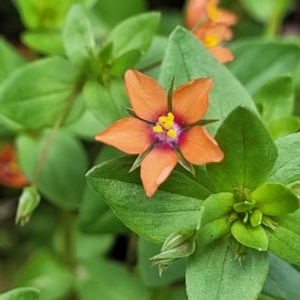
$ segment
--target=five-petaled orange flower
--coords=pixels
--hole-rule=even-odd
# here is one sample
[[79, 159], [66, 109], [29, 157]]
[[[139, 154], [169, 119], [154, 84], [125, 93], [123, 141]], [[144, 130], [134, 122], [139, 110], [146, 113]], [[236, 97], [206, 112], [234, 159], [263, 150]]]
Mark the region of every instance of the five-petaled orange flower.
[[179, 161], [184, 167], [193, 173], [192, 164], [200, 165], [211, 162], [218, 162], [222, 160], [224, 155], [217, 143], [200, 124], [210, 123], [200, 119], [205, 115], [208, 108], [208, 96], [213, 80], [209, 78], [199, 78], [179, 87], [172, 94], [172, 88], [167, 94], [161, 86], [153, 79], [135, 70], [128, 70], [125, 75], [126, 90], [133, 110], [127, 109], [130, 116], [119, 120], [97, 135], [95, 140], [111, 145], [128, 154], [140, 154], [131, 169], [141, 166], [141, 177], [147, 197], [151, 197], [160, 185], [165, 181]]
[[28, 180], [27, 179], [21, 171], [17, 162], [17, 155], [15, 147], [12, 144], [8, 143], [1, 148], [0, 153], [0, 184], [2, 184], [8, 187], [17, 188], [21, 188], [27, 185], [28, 184]]
[[229, 26], [231, 26], [237, 23], [237, 19], [236, 15], [229, 11], [218, 8], [219, 0], [188, 0], [186, 7], [186, 26], [192, 30], [192, 31], [218, 61], [222, 63], [225, 63], [233, 60], [233, 56], [230, 50], [220, 44], [224, 41], [232, 39], [233, 34]]

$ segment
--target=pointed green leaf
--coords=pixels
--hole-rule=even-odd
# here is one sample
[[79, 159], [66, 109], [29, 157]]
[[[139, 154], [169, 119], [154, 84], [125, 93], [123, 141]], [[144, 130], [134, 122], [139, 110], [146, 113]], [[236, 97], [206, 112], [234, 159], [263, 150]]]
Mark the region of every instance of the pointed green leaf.
[[[262, 39], [254, 38], [248, 38], [232, 43], [230, 47], [236, 60], [227, 64], [228, 68], [243, 85], [252, 94], [259, 90], [262, 86], [270, 80], [279, 76], [289, 73], [295, 75], [296, 70], [300, 54], [299, 49], [296, 45], [285, 43], [279, 40]], [[262, 53], [268, 53], [268, 56], [262, 55]]]
[[192, 33], [186, 30], [181, 27], [177, 27], [170, 36], [168, 42], [164, 59], [161, 68], [159, 80], [163, 87], [167, 90], [173, 77], [175, 76], [175, 88], [196, 78], [203, 77], [213, 77], [214, 83], [210, 95], [209, 108], [205, 118], [208, 119], [219, 119], [220, 121], [213, 124], [208, 127], [209, 132], [215, 132], [230, 111], [237, 106], [243, 104], [255, 110], [255, 106], [251, 98], [240, 84], [225, 67], [216, 61], [202, 44], [194, 37]]
[[233, 205], [235, 201], [234, 195], [230, 193], [219, 193], [217, 194], [213, 194], [206, 199], [204, 203], [201, 215], [201, 220], [200, 227], [197, 233], [197, 239], [198, 243], [202, 246], [207, 244], [221, 237], [230, 232], [230, 227], [229, 216], [233, 209]]
[[153, 37], [157, 29], [159, 23], [160, 17], [159, 13], [152, 12], [138, 15], [131, 17], [123, 21], [116, 26], [114, 28], [109, 35], [106, 42], [113, 44], [113, 48], [112, 55], [114, 59], [118, 58], [129, 51], [136, 50], [140, 51], [140, 53], [144, 52], [150, 45]]
[[266, 183], [261, 185], [250, 194], [250, 199], [256, 201], [258, 207], [262, 213], [267, 215], [274, 216], [293, 212], [299, 208], [299, 201], [296, 195], [288, 188], [284, 185], [279, 183]]
[[300, 164], [300, 158], [299, 154], [300, 144], [300, 133], [297, 133], [281, 138], [275, 142], [278, 150], [278, 157], [272, 170], [268, 181], [275, 182], [279, 182], [287, 185], [292, 184], [300, 180], [300, 174], [299, 170]]
[[146, 196], [140, 181], [139, 170], [128, 173], [135, 159], [131, 157], [125, 157], [103, 163], [91, 169], [86, 176], [88, 182], [93, 189], [102, 196], [116, 214], [128, 227], [142, 236], [154, 242], [163, 243], [170, 234], [177, 231], [188, 231], [196, 228], [200, 217], [200, 211], [203, 201], [201, 200], [201, 190], [206, 191], [199, 183], [180, 173], [174, 171], [172, 175], [159, 189], [154, 196], [150, 199]]
[[208, 174], [218, 191], [226, 191], [233, 192], [234, 188], [242, 187], [253, 190], [267, 179], [277, 157], [277, 149], [269, 133], [257, 115], [247, 108], [242, 106], [237, 108], [228, 116], [219, 129], [215, 137], [220, 147], [224, 151], [225, 157], [219, 164], [208, 164], [207, 167]]
[[259, 225], [260, 226], [253, 227], [252, 225], [248, 224], [244, 224], [241, 220], [237, 220], [232, 224], [231, 228], [231, 232], [235, 239], [240, 243], [248, 247], [253, 248], [260, 251], [266, 251], [268, 248], [268, 238], [266, 233], [263, 227]]
[[277, 222], [276, 230], [267, 229], [266, 231], [269, 239], [269, 250], [275, 254], [282, 259], [290, 263], [295, 264], [300, 264], [300, 251], [299, 253], [300, 245], [300, 210], [295, 211], [295, 212], [272, 218]]
[[90, 23], [82, 6], [77, 4], [71, 7], [66, 18], [62, 35], [64, 47], [67, 55], [70, 60], [79, 68], [85, 71], [90, 69], [91, 65], [95, 65], [95, 55], [96, 57], [95, 41]]
[[218, 300], [241, 300], [241, 294], [243, 300], [255, 300], [260, 292], [268, 272], [268, 252], [261, 252], [248, 248], [241, 265], [237, 260], [234, 260], [234, 253], [227, 240], [223, 238], [212, 243], [204, 247], [198, 247], [193, 255], [189, 258], [186, 275], [186, 280], [188, 299], [193, 300], [211, 299]]
[[52, 126], [65, 106], [67, 100], [74, 95], [79, 78], [79, 74], [77, 70], [71, 63], [64, 59], [59, 57], [49, 57], [51, 58], [42, 59], [26, 65], [20, 68], [4, 81], [0, 89], [0, 97], [1, 113], [12, 120], [25, 126], [31, 128], [40, 128]]
[[40, 299], [39, 296], [39, 290], [34, 288], [28, 287], [24, 287], [20, 288], [17, 288], [0, 295], [0, 300], [36, 300]]

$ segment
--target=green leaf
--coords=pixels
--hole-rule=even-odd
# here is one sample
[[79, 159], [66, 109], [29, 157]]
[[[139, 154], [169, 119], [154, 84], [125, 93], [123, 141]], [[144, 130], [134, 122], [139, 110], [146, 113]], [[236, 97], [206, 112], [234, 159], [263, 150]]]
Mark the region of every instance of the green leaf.
[[0, 300], [36, 300], [40, 299], [39, 296], [39, 290], [29, 287], [22, 287], [24, 288], [20, 288], [14, 289], [3, 294], [0, 294]]
[[244, 224], [241, 220], [237, 220], [232, 224], [231, 228], [231, 232], [235, 239], [240, 243], [248, 247], [253, 248], [260, 251], [266, 251], [268, 248], [268, 238], [265, 231], [263, 227], [259, 225], [260, 226], [253, 227], [253, 226], [249, 224]]
[[157, 243], [163, 243], [170, 234], [179, 231], [188, 231], [196, 228], [200, 217], [200, 209], [202, 205], [201, 185], [188, 177], [178, 172], [174, 171], [171, 177], [165, 182], [151, 199], [146, 197], [140, 181], [138, 170], [128, 173], [134, 161], [133, 157], [124, 157], [103, 163], [91, 169], [86, 176], [88, 182], [93, 189], [102, 196], [119, 218], [131, 229], [143, 237]]
[[[85, 183], [84, 177], [87, 167], [87, 162], [86, 155], [81, 145], [77, 140], [60, 130], [56, 136], [48, 152], [39, 177], [37, 182], [37, 186], [41, 193], [45, 195], [47, 199], [58, 205], [65, 207], [76, 207], [82, 200]], [[34, 173], [37, 165], [37, 162], [40, 157], [46, 141], [49, 137], [49, 132], [46, 131], [37, 136], [26, 134], [18, 136], [17, 143], [20, 165], [28, 177], [32, 179]]]
[[95, 8], [98, 17], [106, 22], [109, 26], [113, 27], [123, 20], [135, 15], [143, 12], [146, 8], [146, 4], [145, 0], [135, 0], [117, 1], [119, 2], [108, 0], [97, 1]]
[[181, 259], [172, 265], [164, 271], [160, 278], [157, 268], [151, 268], [152, 263], [150, 260], [150, 258], [159, 253], [161, 249], [161, 245], [155, 244], [142, 238], [139, 238], [138, 245], [138, 265], [141, 276], [143, 280], [147, 286], [153, 286], [157, 287], [162, 286], [166, 286], [176, 281], [184, 278], [184, 276], [187, 259]]
[[200, 227], [197, 233], [197, 243], [203, 246], [215, 240], [220, 238], [226, 234], [230, 232], [229, 214], [233, 211], [233, 205], [235, 202], [235, 198], [233, 194], [229, 193], [220, 193], [211, 195], [204, 201], [201, 217]]
[[40, 290], [40, 300], [55, 299], [63, 298], [67, 295], [70, 290], [72, 283], [73, 279], [73, 275], [61, 264], [54, 259], [46, 250], [39, 250], [32, 255], [23, 267], [20, 268], [16, 277], [15, 284], [17, 286], [31, 286], [36, 288]]
[[268, 124], [268, 128], [270, 133], [274, 140], [294, 133], [298, 131], [300, 127], [300, 121], [299, 117], [293, 116], [290, 117], [281, 119]]
[[26, 60], [20, 56], [6, 40], [2, 37], [0, 37], [0, 67], [1, 65], [0, 72], [0, 82], [1, 82], [21, 66], [25, 64]]
[[56, 31], [26, 31], [21, 34], [21, 38], [22, 42], [30, 48], [39, 53], [45, 54], [48, 55], [60, 55], [64, 54], [64, 49], [61, 34]]
[[256, 299], [262, 287], [268, 272], [268, 253], [254, 250], [248, 248], [245, 257], [241, 265], [237, 260], [234, 260], [234, 253], [232, 249], [229, 245], [227, 239], [221, 239], [203, 247], [198, 247], [193, 255], [189, 258], [186, 275], [187, 294], [189, 300], [211, 299], [218, 300], [251, 300]]
[[114, 60], [118, 58], [129, 51], [136, 50], [140, 51], [141, 53], [147, 50], [151, 43], [153, 37], [157, 29], [160, 17], [159, 13], [154, 12], [150, 12], [134, 16], [123, 21], [116, 26], [114, 28], [109, 35], [105, 43], [113, 43], [113, 49], [112, 54]]
[[264, 183], [254, 190], [250, 195], [251, 200], [256, 201], [258, 207], [262, 213], [267, 215], [274, 216], [293, 212], [299, 208], [299, 201], [296, 195], [288, 188], [284, 185], [279, 183]]
[[249, 1], [245, 0], [240, 0], [241, 3], [246, 11], [254, 18], [258, 21], [260, 21], [266, 23], [276, 14], [276, 15], [279, 19], [283, 18], [291, 7], [292, 7], [292, 1], [290, 0], [253, 0]]
[[97, 128], [99, 132], [104, 129], [115, 121], [121, 118], [126, 116], [126, 113], [122, 107], [129, 106], [128, 99], [125, 92], [124, 85], [123, 81], [119, 80], [115, 80], [110, 82], [109, 86], [104, 86], [100, 84], [96, 81], [91, 80], [86, 83], [83, 90], [83, 96], [85, 100], [88, 107], [97, 119], [100, 121], [101, 127]]
[[101, 260], [93, 258], [88, 260], [82, 261], [79, 267], [80, 272], [75, 283], [75, 287], [79, 295], [80, 299], [89, 300], [95, 300], [95, 294], [102, 298], [100, 299], [111, 300], [119, 299], [126, 300], [135, 300], [148, 299], [149, 297], [148, 292], [137, 275], [128, 271], [125, 266], [115, 262]]
[[207, 164], [207, 170], [208, 174], [212, 181], [218, 191], [223, 192], [227, 191], [232, 193], [235, 188], [242, 187], [253, 190], [267, 179], [274, 164], [277, 157], [277, 149], [269, 133], [257, 115], [247, 108], [241, 106], [233, 110], [220, 127], [215, 137], [220, 147], [225, 152], [225, 158], [219, 164]]
[[297, 133], [281, 138], [275, 142], [278, 150], [278, 157], [272, 170], [268, 181], [273, 182], [279, 182], [287, 185], [292, 184], [300, 180], [300, 172], [299, 174], [300, 160], [299, 152], [300, 146], [300, 133]]
[[292, 213], [279, 216], [272, 219], [278, 223], [275, 230], [266, 229], [269, 240], [269, 250], [275, 254], [282, 259], [290, 263], [296, 264], [300, 264], [300, 255], [299, 251], [300, 247], [300, 209]]
[[[83, 201], [80, 207], [79, 221], [81, 230], [88, 233], [117, 233], [126, 232], [127, 230], [124, 224], [120, 221], [101, 196], [94, 191], [89, 185], [86, 185], [83, 197]], [[122, 153], [114, 148], [107, 146], [103, 146], [99, 155], [96, 160], [96, 164], [102, 162], [112, 158], [119, 157]]]
[[52, 126], [64, 107], [66, 102], [70, 97], [74, 97], [74, 93], [77, 87], [77, 82], [79, 78], [78, 72], [73, 65], [63, 58], [55, 57], [44, 59], [26, 65], [15, 72], [2, 83], [0, 90], [0, 99], [1, 111], [5, 116], [18, 123], [30, 128], [39, 128]]
[[161, 68], [161, 72], [159, 77], [159, 81], [166, 90], [167, 90], [173, 77], [175, 77], [175, 86], [177, 87], [199, 77], [213, 77], [214, 83], [210, 95], [210, 102], [208, 111], [204, 118], [207, 119], [219, 119], [220, 121], [208, 126], [210, 132], [214, 133], [231, 110], [237, 106], [243, 104], [255, 110], [255, 106], [251, 98], [237, 80], [228, 71], [225, 67], [216, 61], [202, 44], [188, 31], [178, 26], [170, 36], [165, 55]]
[[60, 29], [64, 21], [67, 12], [74, 1], [72, 0], [66, 0], [62, 2], [59, 0], [39, 0], [38, 2], [34, 0], [16, 0], [16, 5], [23, 23], [27, 28], [32, 29], [37, 29], [41, 28], [46, 29]]
[[267, 124], [273, 121], [276, 121], [280, 119], [289, 117], [293, 114], [294, 100], [294, 91], [292, 77], [287, 75], [283, 75], [270, 80], [266, 83], [254, 94], [253, 98], [258, 107], [261, 114], [262, 118]]
[[67, 55], [70, 60], [80, 69], [85, 71], [90, 70], [91, 65], [96, 65], [95, 62], [96, 51], [95, 46], [95, 41], [92, 30], [91, 25], [82, 6], [77, 4], [71, 7], [66, 18], [62, 35], [64, 47]]
[[278, 299], [298, 300], [299, 298], [300, 288], [299, 284], [300, 278], [300, 274], [292, 266], [275, 256], [276, 255], [270, 254], [270, 264], [269, 273], [267, 278], [264, 284], [262, 292], [267, 295], [272, 296]]
[[[240, 40], [234, 43], [232, 43], [230, 47], [234, 55], [235, 59], [234, 61], [227, 64], [228, 68], [243, 85], [252, 95], [256, 92], [266, 83], [272, 79], [287, 73], [293, 75], [295, 74], [300, 54], [299, 48], [295, 45], [269, 39], [247, 38], [249, 39]], [[262, 55], [262, 53], [268, 53], [268, 55]]]

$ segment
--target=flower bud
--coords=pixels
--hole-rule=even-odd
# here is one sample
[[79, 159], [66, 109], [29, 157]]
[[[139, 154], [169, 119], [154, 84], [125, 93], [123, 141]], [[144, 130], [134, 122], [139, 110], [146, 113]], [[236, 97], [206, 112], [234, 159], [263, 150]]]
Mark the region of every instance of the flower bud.
[[31, 216], [33, 212], [38, 205], [40, 201], [40, 196], [37, 191], [36, 186], [32, 185], [24, 188], [19, 200], [16, 217], [16, 221], [17, 225], [18, 223], [22, 226], [23, 226], [28, 222], [29, 222]]
[[169, 236], [164, 243], [161, 249], [161, 253], [149, 259], [153, 261], [152, 267], [153, 266], [158, 264], [159, 274], [161, 276], [163, 271], [180, 258], [186, 257], [190, 255], [194, 252], [195, 248], [195, 238], [196, 230], [191, 231], [182, 233], [174, 233]]

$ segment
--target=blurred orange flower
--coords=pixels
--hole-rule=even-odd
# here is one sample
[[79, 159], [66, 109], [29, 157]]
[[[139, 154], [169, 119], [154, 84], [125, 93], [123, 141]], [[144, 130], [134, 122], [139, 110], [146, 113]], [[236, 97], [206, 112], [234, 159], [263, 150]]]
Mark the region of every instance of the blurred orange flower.
[[27, 179], [21, 171], [17, 162], [17, 155], [15, 147], [12, 144], [8, 143], [1, 148], [0, 153], [0, 184], [1, 184], [8, 187], [15, 188], [21, 188], [27, 185], [28, 184], [28, 180]]
[[230, 50], [225, 47], [220, 45], [223, 41], [227, 41], [232, 39], [233, 34], [230, 26], [237, 24], [237, 16], [230, 11], [218, 8], [219, 0], [188, 0], [186, 7], [186, 26], [192, 30], [192, 31], [218, 61], [222, 63], [225, 63], [233, 60], [233, 56]]
[[224, 155], [216, 142], [202, 125], [210, 122], [201, 119], [205, 114], [208, 108], [208, 95], [213, 82], [212, 78], [199, 78], [179, 87], [173, 92], [171, 87], [168, 95], [160, 85], [153, 79], [135, 70], [128, 70], [125, 75], [126, 90], [133, 110], [127, 109], [130, 116], [119, 120], [97, 135], [95, 140], [111, 145], [128, 154], [139, 154], [131, 170], [141, 166], [141, 177], [147, 197], [151, 197], [157, 189], [168, 177], [178, 162], [188, 170], [194, 172], [192, 164], [200, 165], [211, 162], [218, 162], [222, 160]]

